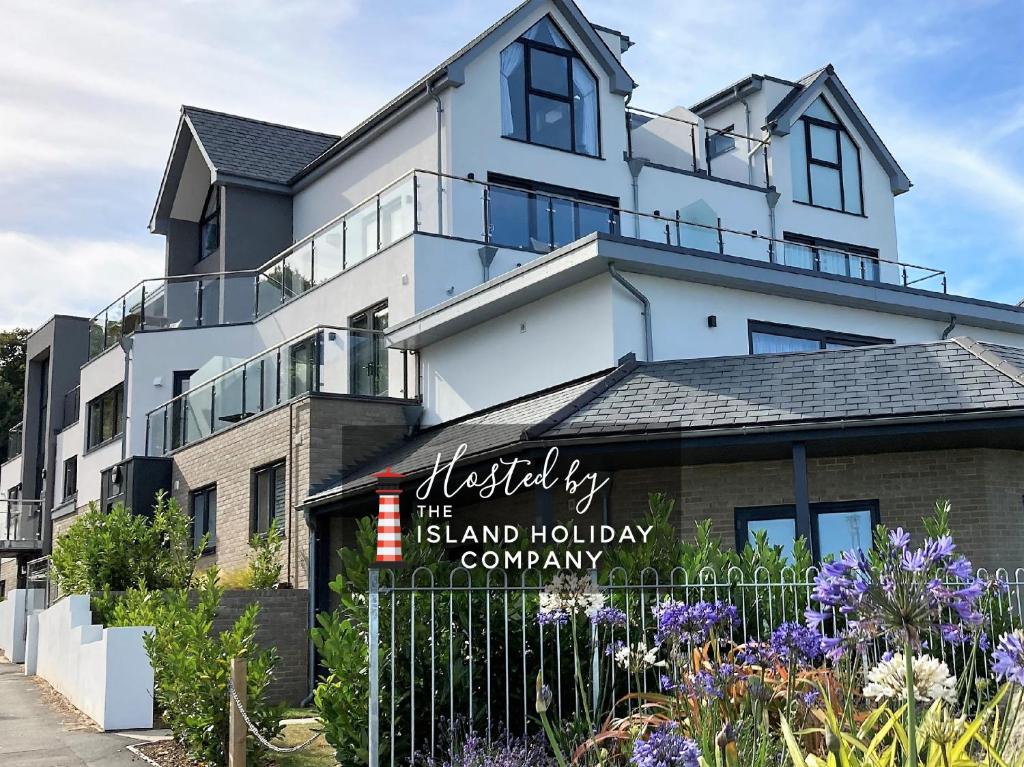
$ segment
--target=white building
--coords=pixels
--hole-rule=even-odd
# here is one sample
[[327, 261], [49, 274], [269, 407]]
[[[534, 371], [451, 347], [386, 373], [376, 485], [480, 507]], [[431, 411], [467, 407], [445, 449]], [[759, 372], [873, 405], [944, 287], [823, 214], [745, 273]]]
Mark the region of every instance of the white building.
[[[199, 532], [215, 532], [217, 562], [236, 567], [249, 535], [276, 520], [288, 531], [289, 578], [302, 585], [310, 578], [302, 504], [333, 473], [311, 433], [319, 426], [308, 419], [299, 435], [295, 403], [323, 400], [341, 408], [373, 400], [401, 415], [388, 424], [399, 430], [440, 424], [610, 367], [631, 352], [642, 362], [940, 340], [957, 335], [1010, 348], [1024, 346], [1024, 308], [947, 294], [945, 274], [926, 266], [928, 253], [900, 253], [893, 200], [912, 185], [830, 65], [796, 81], [754, 74], [699, 102], [658, 115], [633, 106], [643, 98], [626, 69], [633, 40], [587, 20], [571, 0], [527, 0], [350, 132], [339, 137], [184, 106], [149, 227], [166, 240], [166, 273], [131, 288], [90, 320], [57, 317], [30, 340], [22, 453], [0, 467], [0, 492], [40, 502], [41, 526], [6, 564], [1, 580], [14, 581], [12, 565], [48, 551], [52, 540], [87, 504], [123, 500], [137, 508], [162, 487], [193, 507]], [[286, 438], [279, 454], [266, 454], [243, 433], [285, 414]], [[228, 499], [217, 473], [231, 470], [244, 490]], [[233, 457], [226, 465], [194, 460], [202, 449]]]

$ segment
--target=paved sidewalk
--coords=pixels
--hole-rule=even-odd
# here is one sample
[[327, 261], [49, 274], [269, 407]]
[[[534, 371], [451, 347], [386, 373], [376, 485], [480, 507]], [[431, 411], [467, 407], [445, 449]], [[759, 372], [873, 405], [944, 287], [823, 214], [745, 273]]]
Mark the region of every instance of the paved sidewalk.
[[4, 767], [119, 767], [130, 765], [140, 767], [145, 764], [127, 751], [127, 746], [138, 741], [121, 735], [81, 729], [66, 729], [59, 714], [42, 699], [39, 687], [23, 674], [23, 667], [0, 661], [0, 764]]

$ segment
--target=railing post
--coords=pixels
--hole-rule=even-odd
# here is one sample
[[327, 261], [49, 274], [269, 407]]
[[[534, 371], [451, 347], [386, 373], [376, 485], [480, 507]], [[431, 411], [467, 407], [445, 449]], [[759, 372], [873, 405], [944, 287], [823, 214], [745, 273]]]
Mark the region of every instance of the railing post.
[[198, 279], [196, 285], [196, 326], [201, 327], [203, 323], [203, 314], [202, 310], [203, 302], [203, 292], [204, 288], [202, 279]]
[[692, 169], [695, 173], [699, 167], [697, 154], [696, 131], [696, 126], [692, 124], [690, 128], [691, 138], [692, 165]]
[[413, 232], [416, 233], [419, 231], [419, 220], [418, 197], [418, 174], [414, 171], [412, 175], [413, 213], [414, 222], [413, 225]]
[[483, 239], [485, 244], [490, 244], [490, 189], [488, 185], [484, 185], [483, 190]]
[[[246, 740], [247, 730], [239, 708], [229, 694], [228, 706], [230, 711], [229, 722], [229, 736], [228, 767], [246, 767]], [[247, 705], [247, 663], [244, 657], [234, 657], [231, 662], [231, 684], [241, 705]]]
[[725, 251], [724, 246], [724, 235], [722, 225], [721, 217], [717, 217], [717, 222], [716, 228], [717, 232], [718, 244], [719, 253], [724, 255]]
[[[591, 665], [592, 705], [591, 711], [597, 713], [600, 701], [600, 682], [601, 678], [600, 669], [600, 653], [598, 645], [598, 628], [596, 623], [591, 623], [591, 639], [592, 661]], [[598, 574], [596, 570], [590, 570], [591, 587], [594, 594], [599, 592]]]
[[144, 281], [141, 286], [140, 320], [139, 325], [139, 330], [145, 330], [146, 316], [145, 308], [146, 306], [146, 285]]
[[710, 136], [705, 128], [704, 142], [706, 171], [709, 178], [711, 177], [711, 145]]
[[379, 767], [379, 688], [380, 678], [379, 655], [379, 581], [380, 571], [372, 568], [369, 572], [368, 616], [368, 662], [369, 703], [368, 720], [369, 724], [368, 743], [368, 759], [369, 767]]
[[376, 248], [374, 252], [380, 251], [381, 246], [381, 210], [380, 197], [379, 193], [376, 197]]
[[902, 275], [903, 285], [907, 287], [908, 281], [907, 272], [906, 267], [902, 267]]
[[259, 287], [260, 273], [258, 272], [254, 275], [253, 292], [254, 290], [253, 319], [256, 320], [259, 316]]

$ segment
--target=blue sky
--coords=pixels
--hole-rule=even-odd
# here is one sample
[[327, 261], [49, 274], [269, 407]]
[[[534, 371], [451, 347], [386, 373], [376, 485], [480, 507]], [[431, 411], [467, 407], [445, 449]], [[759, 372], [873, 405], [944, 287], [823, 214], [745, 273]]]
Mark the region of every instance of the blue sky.
[[[127, 2], [9, 0], [0, 7], [0, 23], [8, 32], [0, 55], [0, 263], [0, 327], [36, 325], [54, 313], [92, 314], [140, 278], [161, 274], [162, 240], [145, 230], [182, 102], [335, 133], [346, 131], [512, 7], [512, 1], [453, 0], [445, 4], [415, 0], [249, 1]], [[1003, 301], [1024, 299], [1024, 4], [1017, 2], [695, 2], [675, 0], [582, 0], [581, 7], [594, 22], [621, 29], [636, 42], [623, 61], [640, 86], [632, 103], [657, 111], [689, 104], [753, 71], [794, 79], [830, 61], [916, 185], [896, 201], [901, 259], [948, 270], [951, 292]]]

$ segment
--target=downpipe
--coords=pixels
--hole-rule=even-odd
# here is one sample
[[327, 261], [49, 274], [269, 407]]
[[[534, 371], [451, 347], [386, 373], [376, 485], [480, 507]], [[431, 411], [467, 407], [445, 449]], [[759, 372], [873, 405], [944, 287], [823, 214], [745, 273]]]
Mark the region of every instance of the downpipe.
[[941, 338], [943, 340], [947, 340], [957, 326], [958, 320], [956, 315], [950, 315], [950, 321], [947, 327], [943, 331]]
[[432, 85], [428, 83], [426, 88], [428, 96], [434, 100], [436, 107], [436, 162], [437, 184], [437, 235], [446, 234], [443, 230], [443, 159], [442, 134], [443, 120], [442, 116], [444, 111], [440, 96], [433, 89]]
[[609, 262], [608, 270], [611, 277], [634, 296], [642, 305], [642, 314], [644, 321], [644, 331], [645, 361], [652, 362], [654, 358], [653, 349], [653, 337], [650, 301], [640, 290], [620, 274], [613, 262]]

